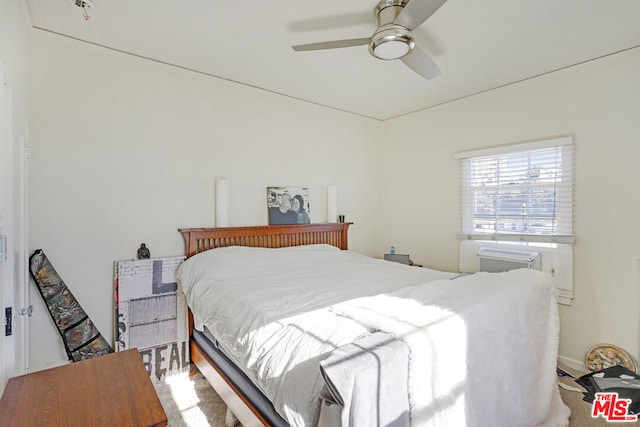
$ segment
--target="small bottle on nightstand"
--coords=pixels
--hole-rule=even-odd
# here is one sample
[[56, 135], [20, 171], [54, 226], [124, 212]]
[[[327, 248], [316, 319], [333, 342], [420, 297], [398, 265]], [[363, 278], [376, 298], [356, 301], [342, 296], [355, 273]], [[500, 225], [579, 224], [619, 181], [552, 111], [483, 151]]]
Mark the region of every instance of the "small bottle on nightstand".
[[391, 246], [390, 249], [390, 254], [392, 254], [392, 255], [396, 253], [395, 247], [393, 246]]

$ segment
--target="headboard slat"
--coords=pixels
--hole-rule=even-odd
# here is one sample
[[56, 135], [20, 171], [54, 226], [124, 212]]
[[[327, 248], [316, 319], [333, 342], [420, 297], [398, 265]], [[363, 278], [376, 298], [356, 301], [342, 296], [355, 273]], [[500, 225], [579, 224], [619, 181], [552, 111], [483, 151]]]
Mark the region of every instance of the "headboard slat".
[[179, 229], [183, 236], [185, 243], [185, 253], [188, 258], [200, 252], [220, 247], [233, 246], [242, 246], [272, 248], [313, 244], [328, 244], [344, 250], [348, 249], [348, 227], [353, 223], [324, 223], [320, 224], [304, 224], [216, 228], [193, 228]]

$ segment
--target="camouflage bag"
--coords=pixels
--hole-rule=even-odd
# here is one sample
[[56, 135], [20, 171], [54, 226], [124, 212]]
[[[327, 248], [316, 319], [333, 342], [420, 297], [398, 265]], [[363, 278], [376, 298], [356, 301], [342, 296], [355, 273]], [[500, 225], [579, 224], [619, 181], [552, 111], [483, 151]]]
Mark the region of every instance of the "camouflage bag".
[[58, 274], [42, 250], [38, 248], [30, 258], [30, 272], [44, 301], [47, 306], [52, 318], [60, 333], [69, 360], [74, 362], [114, 352], [112, 348], [100, 333]]

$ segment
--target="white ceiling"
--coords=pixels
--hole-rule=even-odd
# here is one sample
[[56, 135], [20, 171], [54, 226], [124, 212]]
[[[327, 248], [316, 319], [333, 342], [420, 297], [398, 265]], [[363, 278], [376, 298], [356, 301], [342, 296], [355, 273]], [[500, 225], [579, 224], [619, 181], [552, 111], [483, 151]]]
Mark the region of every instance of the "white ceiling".
[[367, 46], [308, 52], [293, 52], [291, 45], [350, 38], [370, 37], [376, 25], [373, 9], [377, 0], [272, 1], [258, 0], [232, 1], [94, 0], [89, 20], [83, 20], [82, 11], [69, 0], [24, 0], [27, 4], [33, 27], [124, 52], [375, 119], [385, 120], [624, 50], [640, 46], [640, 0], [449, 0], [430, 18], [413, 32], [419, 46], [430, 53], [442, 70], [442, 74], [432, 80], [423, 79], [399, 61], [381, 61], [369, 55]]

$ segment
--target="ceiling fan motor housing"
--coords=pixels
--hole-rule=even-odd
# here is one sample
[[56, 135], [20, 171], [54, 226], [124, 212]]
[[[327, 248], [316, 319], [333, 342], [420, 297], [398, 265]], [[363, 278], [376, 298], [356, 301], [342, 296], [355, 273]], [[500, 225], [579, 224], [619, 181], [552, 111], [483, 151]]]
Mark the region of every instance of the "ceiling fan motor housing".
[[370, 53], [377, 58], [385, 60], [391, 60], [400, 58], [411, 52], [415, 46], [415, 42], [409, 29], [394, 23], [394, 22], [408, 2], [408, 0], [382, 0], [375, 7], [374, 12], [378, 20], [378, 27], [372, 37], [369, 46]]

